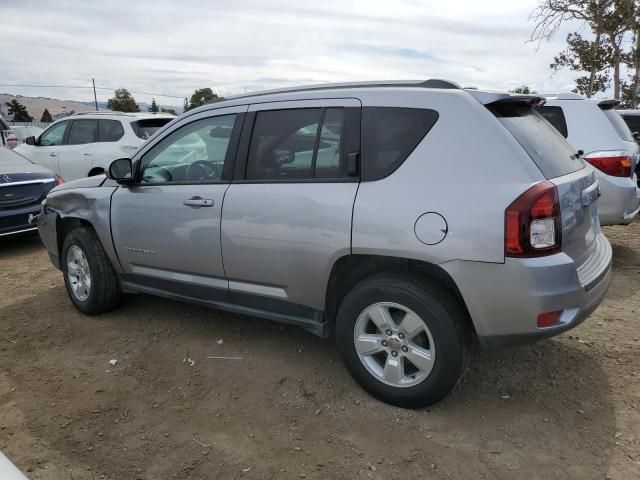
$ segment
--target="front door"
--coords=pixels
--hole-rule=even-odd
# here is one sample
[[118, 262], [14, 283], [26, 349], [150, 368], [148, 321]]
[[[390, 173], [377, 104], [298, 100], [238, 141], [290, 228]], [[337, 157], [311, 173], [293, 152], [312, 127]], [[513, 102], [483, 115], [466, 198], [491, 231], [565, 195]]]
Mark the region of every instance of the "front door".
[[58, 161], [59, 157], [59, 153], [64, 144], [67, 128], [71, 121], [64, 121], [55, 124], [50, 127], [41, 134], [36, 145], [28, 146], [29, 150], [24, 152], [25, 156], [38, 165], [48, 168], [54, 172], [60, 174]]
[[133, 160], [137, 184], [119, 187], [112, 197], [111, 221], [113, 238], [118, 258], [130, 281], [139, 285], [213, 301], [227, 298], [228, 286], [223, 269], [220, 241], [220, 223], [223, 199], [229, 184], [237, 143], [237, 139], [247, 106], [220, 109], [185, 118], [163, 136], [141, 150]]

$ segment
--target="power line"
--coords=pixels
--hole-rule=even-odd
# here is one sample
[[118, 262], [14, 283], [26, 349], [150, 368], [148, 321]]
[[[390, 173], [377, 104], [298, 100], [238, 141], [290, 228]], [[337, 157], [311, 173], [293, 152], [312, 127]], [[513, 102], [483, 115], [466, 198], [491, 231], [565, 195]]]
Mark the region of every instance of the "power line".
[[[15, 87], [38, 88], [55, 88], [78, 89], [93, 89], [93, 86], [62, 85], [46, 85], [24, 84], [0, 84], [0, 87]], [[168, 98], [182, 99], [186, 97], [181, 96], [169, 95], [154, 93], [135, 91], [130, 90], [130, 93], [137, 94]], [[106, 87], [102, 87], [96, 86], [95, 89], [98, 90], [102, 90], [115, 91], [116, 89]]]

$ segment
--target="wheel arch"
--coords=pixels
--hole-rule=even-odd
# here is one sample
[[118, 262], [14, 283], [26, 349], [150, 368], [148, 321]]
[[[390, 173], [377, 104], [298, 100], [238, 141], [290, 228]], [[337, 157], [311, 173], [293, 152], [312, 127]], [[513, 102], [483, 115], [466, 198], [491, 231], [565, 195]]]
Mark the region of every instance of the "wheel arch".
[[383, 272], [408, 272], [420, 278], [425, 278], [435, 282], [442, 286], [452, 293], [467, 313], [468, 326], [475, 335], [475, 330], [465, 302], [459, 289], [452, 277], [442, 267], [428, 262], [406, 258], [376, 255], [351, 254], [343, 256], [336, 260], [331, 270], [327, 284], [325, 304], [325, 318], [329, 328], [333, 332], [337, 313], [344, 296], [359, 282], [373, 275]]

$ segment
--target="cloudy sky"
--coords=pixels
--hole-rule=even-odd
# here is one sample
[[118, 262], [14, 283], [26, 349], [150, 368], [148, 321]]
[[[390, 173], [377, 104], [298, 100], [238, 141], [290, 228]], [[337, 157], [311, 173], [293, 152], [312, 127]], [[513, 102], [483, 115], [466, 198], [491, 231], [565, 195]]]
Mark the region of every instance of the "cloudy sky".
[[[562, 49], [569, 26], [551, 42], [538, 45], [527, 42], [533, 25], [528, 18], [537, 0], [364, 0], [325, 0], [317, 2], [274, 0], [101, 0], [0, 0], [0, 92], [88, 101], [93, 99], [89, 90], [3, 86], [7, 84], [60, 85], [90, 86], [92, 76], [98, 86], [185, 97], [204, 85], [213, 87], [222, 95], [290, 85], [340, 81], [443, 78], [482, 88], [505, 89], [527, 83], [539, 91], [566, 91], [573, 87], [571, 72], [552, 73], [548, 67], [555, 53]], [[161, 104], [181, 105], [180, 99], [158, 98]], [[113, 94], [109, 91], [99, 91], [98, 99], [104, 101]], [[135, 94], [136, 100], [150, 102], [149, 95]]]

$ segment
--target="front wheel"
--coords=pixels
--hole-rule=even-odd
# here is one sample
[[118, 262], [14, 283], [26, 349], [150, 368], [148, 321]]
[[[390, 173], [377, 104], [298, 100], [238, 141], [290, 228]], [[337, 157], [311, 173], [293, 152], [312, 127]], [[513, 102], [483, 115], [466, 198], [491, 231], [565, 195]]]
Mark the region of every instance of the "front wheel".
[[466, 313], [454, 296], [444, 289], [430, 282], [426, 282], [405, 274], [385, 274], [372, 277], [359, 283], [345, 297], [339, 309], [336, 326], [337, 346], [349, 371], [357, 382], [368, 392], [384, 402], [408, 408], [419, 408], [438, 402], [450, 392], [458, 381], [463, 368], [465, 349], [463, 329]]
[[62, 250], [62, 267], [66, 288], [69, 296], [75, 307], [83, 313], [90, 315], [96, 315], [113, 309], [119, 304], [121, 296], [120, 286], [115, 272], [104, 251], [95, 232], [89, 228], [82, 227], [72, 230], [65, 238]]

